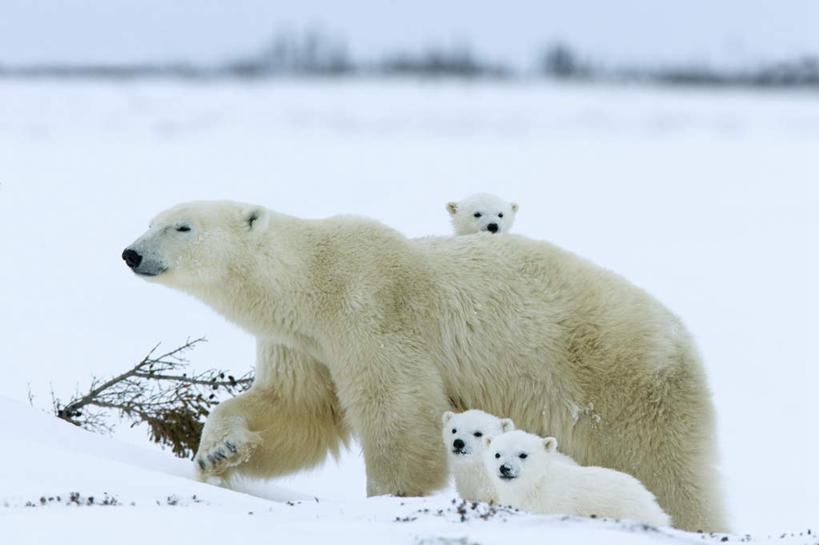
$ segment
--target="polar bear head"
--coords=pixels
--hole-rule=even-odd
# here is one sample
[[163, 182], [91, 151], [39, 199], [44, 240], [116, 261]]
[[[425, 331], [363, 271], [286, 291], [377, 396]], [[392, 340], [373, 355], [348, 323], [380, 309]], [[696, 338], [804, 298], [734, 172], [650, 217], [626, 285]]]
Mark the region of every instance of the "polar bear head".
[[253, 255], [252, 246], [266, 228], [270, 212], [261, 207], [225, 201], [183, 203], [159, 214], [150, 222], [147, 232], [123, 250], [122, 257], [129, 268], [136, 274], [145, 279], [180, 289], [192, 290], [205, 289], [229, 277], [232, 271], [242, 267], [248, 255]]
[[556, 459], [557, 449], [557, 440], [553, 437], [544, 438], [519, 430], [515, 430], [493, 437], [484, 438], [484, 462], [491, 479], [503, 482], [511, 482], [521, 478], [538, 474], [551, 459]]
[[511, 229], [519, 204], [505, 201], [493, 195], [481, 193], [470, 196], [458, 202], [449, 202], [446, 207], [450, 214], [456, 235], [471, 234], [481, 232], [486, 232], [498, 234], [506, 233]]
[[442, 438], [451, 460], [457, 463], [474, 460], [480, 463], [483, 449], [483, 440], [487, 437], [492, 437], [515, 429], [513, 421], [508, 418], [499, 418], [480, 410], [468, 410], [461, 413], [445, 412], [442, 417]]

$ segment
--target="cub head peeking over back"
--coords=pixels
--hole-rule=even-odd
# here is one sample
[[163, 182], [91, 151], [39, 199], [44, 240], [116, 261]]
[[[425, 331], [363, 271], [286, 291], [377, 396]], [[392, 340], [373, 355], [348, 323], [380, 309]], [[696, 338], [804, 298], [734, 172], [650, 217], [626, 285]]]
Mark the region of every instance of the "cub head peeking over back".
[[511, 229], [519, 204], [505, 201], [493, 195], [478, 192], [458, 202], [448, 202], [447, 207], [456, 235], [472, 234], [484, 231], [495, 234], [507, 233]]

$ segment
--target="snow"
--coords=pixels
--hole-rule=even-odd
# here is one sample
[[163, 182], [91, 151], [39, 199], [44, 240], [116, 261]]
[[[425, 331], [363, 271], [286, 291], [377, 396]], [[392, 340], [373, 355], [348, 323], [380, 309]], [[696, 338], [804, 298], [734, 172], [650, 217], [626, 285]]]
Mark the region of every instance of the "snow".
[[[428, 499], [365, 498], [363, 462], [357, 446], [317, 470], [265, 483], [244, 483], [248, 496], [190, 480], [190, 464], [148, 445], [143, 430], [120, 429], [113, 439], [90, 435], [23, 406], [30, 387], [36, 408], [49, 408], [49, 391], [64, 399], [95, 376], [120, 372], [161, 340], [166, 348], [204, 334], [210, 341], [190, 354], [194, 368], [220, 367], [241, 374], [253, 366], [254, 340], [190, 297], [138, 281], [123, 265], [119, 255], [159, 210], [182, 200], [221, 198], [253, 202], [306, 218], [353, 212], [374, 217], [413, 237], [450, 232], [445, 203], [482, 190], [521, 204], [513, 231], [554, 242], [624, 275], [676, 311], [699, 341], [718, 412], [722, 466], [734, 533], [762, 540], [784, 534], [795, 543], [816, 543], [798, 533], [817, 527], [819, 472], [816, 462], [819, 369], [814, 343], [819, 293], [816, 142], [819, 138], [819, 99], [814, 95], [489, 83], [389, 81], [275, 81], [252, 84], [117, 83], [0, 81], [0, 338], [4, 352], [0, 364], [0, 536], [3, 542], [110, 541], [112, 529], [126, 528], [122, 542], [229, 540], [308, 542], [354, 536], [355, 542], [496, 543], [547, 538], [570, 542], [593, 539], [629, 542], [704, 538], [677, 533], [632, 532], [615, 523], [510, 515], [460, 522], [455, 511], [439, 516], [421, 512], [413, 522], [394, 523], [423, 509], [451, 509], [452, 489]], [[72, 491], [100, 499], [105, 491], [118, 498], [118, 506], [38, 505], [41, 495], [65, 496]], [[269, 500], [301, 495], [321, 499], [292, 506]]]
[[[427, 498], [381, 497], [348, 501], [310, 497], [280, 488], [267, 486], [268, 500], [191, 480], [191, 464], [142, 448], [97, 436], [6, 398], [0, 398], [0, 450], [5, 464], [0, 465], [0, 532], [3, 542], [19, 545], [61, 542], [67, 544], [120, 543], [124, 545], [150, 543], [211, 543], [223, 540], [244, 543], [305, 543], [374, 544], [393, 543], [469, 545], [473, 544], [540, 543], [544, 536], [561, 543], [607, 542], [615, 545], [666, 542], [691, 543], [719, 543], [726, 536], [694, 534], [627, 521], [597, 520], [558, 516], [535, 516], [482, 504], [467, 504], [445, 493]], [[792, 535], [758, 538], [753, 541], [788, 544], [817, 544], [819, 539], [805, 530]], [[744, 536], [730, 536], [730, 540], [749, 539]]]

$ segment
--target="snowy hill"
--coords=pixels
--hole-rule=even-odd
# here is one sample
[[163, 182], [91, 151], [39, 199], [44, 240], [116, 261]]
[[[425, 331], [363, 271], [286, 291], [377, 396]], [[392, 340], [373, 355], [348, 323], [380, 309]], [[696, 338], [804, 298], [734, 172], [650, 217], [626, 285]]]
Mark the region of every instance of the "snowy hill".
[[[162, 454], [94, 435], [18, 403], [0, 397], [0, 452], [4, 452], [0, 475], [0, 542], [17, 545], [53, 543], [68, 544], [118, 543], [123, 545], [153, 543], [255, 543], [422, 544], [456, 545], [558, 542], [563, 544], [588, 543], [637, 544], [663, 542], [697, 543], [722, 542], [724, 536], [705, 536], [628, 522], [528, 515], [483, 504], [465, 504], [447, 495], [424, 498], [381, 497], [354, 501], [325, 500], [272, 486], [254, 486], [270, 499], [259, 498], [191, 480], [191, 463]], [[778, 544], [818, 544], [819, 539], [806, 533], [775, 539]]]

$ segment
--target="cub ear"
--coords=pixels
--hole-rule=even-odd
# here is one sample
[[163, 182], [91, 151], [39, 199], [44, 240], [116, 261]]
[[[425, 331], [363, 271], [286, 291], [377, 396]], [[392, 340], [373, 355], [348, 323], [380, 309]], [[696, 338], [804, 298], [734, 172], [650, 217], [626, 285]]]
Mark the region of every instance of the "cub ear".
[[483, 446], [486, 447], [487, 447], [491, 444], [492, 440], [492, 437], [488, 436], [484, 436], [483, 442]]
[[506, 432], [516, 430], [515, 425], [512, 419], [508, 418], [504, 418], [502, 419], [501, 420], [501, 428], [503, 432]]
[[457, 212], [457, 203], [455, 202], [448, 202], [446, 206], [448, 211], [450, 215], [454, 216]]
[[258, 230], [266, 226], [268, 219], [268, 213], [263, 207], [247, 207], [242, 212], [242, 218], [243, 224], [248, 231]]
[[511, 206], [512, 212], [515, 213], [517, 212], [519, 207], [517, 203], [512, 203]]
[[556, 451], [558, 444], [557, 439], [553, 437], [548, 437], [543, 440], [543, 443], [546, 451], [551, 453]]
[[455, 414], [451, 411], [445, 411], [442, 416], [442, 424], [445, 425], [449, 422], [454, 415]]

